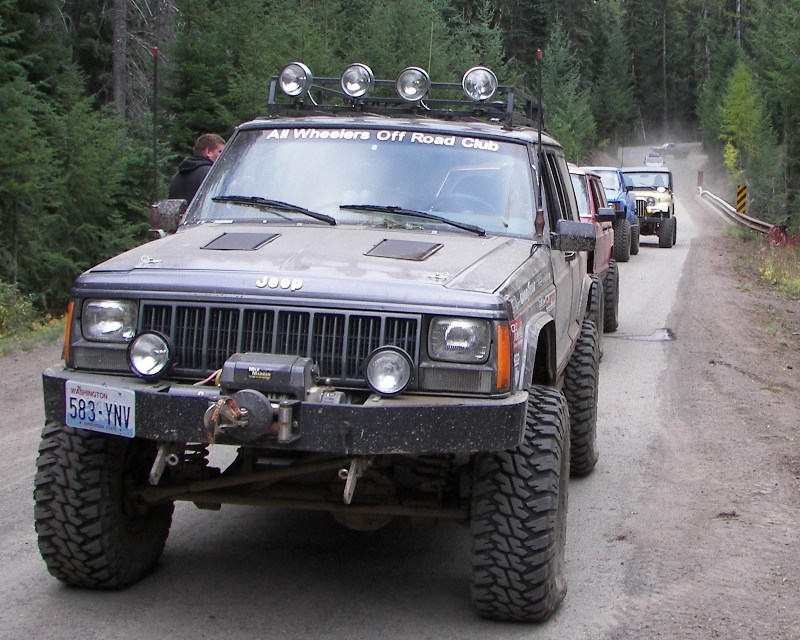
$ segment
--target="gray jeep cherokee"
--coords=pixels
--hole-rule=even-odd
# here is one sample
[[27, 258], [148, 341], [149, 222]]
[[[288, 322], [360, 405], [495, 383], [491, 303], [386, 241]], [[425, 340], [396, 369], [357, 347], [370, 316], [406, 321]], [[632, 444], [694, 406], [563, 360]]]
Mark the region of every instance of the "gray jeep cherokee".
[[[568, 474], [588, 474], [595, 464], [598, 355], [595, 309], [603, 292], [587, 273], [585, 253], [593, 248], [594, 227], [580, 222], [561, 146], [537, 128], [537, 101], [497, 82], [489, 69], [473, 67], [460, 85], [431, 83], [423, 69], [409, 68], [395, 81], [375, 81], [366, 65], [353, 65], [339, 78], [313, 79], [307, 67], [295, 62], [271, 81], [268, 116], [238, 126], [186, 213], [163, 237], [102, 263], [76, 278], [68, 313], [63, 362], [43, 372], [46, 421], [39, 450], [34, 493], [39, 550], [50, 572], [63, 583], [90, 588], [123, 588], [156, 566], [169, 532], [175, 500], [215, 509], [226, 503], [329, 511], [342, 525], [368, 532], [399, 516], [462, 521], [472, 533], [472, 600], [480, 616], [531, 622], [549, 618], [565, 595], [564, 557]], [[211, 446], [229, 446], [235, 460], [223, 469], [208, 462]]]

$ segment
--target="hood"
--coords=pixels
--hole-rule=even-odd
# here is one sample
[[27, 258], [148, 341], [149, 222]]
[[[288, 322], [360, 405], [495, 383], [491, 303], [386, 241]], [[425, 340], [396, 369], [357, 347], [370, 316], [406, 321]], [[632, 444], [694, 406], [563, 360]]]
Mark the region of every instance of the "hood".
[[269, 290], [294, 297], [336, 298], [409, 302], [427, 298], [439, 300], [445, 290], [474, 293], [475, 299], [459, 294], [462, 304], [476, 303], [498, 289], [512, 272], [530, 256], [531, 242], [507, 237], [481, 237], [466, 233], [439, 234], [348, 226], [301, 226], [204, 224], [146, 244], [111, 259], [86, 272], [76, 284], [126, 289], [174, 291], [221, 295], [258, 296]]

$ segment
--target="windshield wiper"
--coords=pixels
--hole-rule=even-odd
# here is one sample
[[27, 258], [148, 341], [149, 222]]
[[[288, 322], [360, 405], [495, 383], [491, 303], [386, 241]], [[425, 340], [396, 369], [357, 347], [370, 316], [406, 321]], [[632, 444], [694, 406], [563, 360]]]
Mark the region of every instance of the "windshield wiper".
[[248, 205], [252, 206], [272, 208], [283, 211], [299, 213], [313, 218], [320, 221], [333, 225], [337, 224], [335, 218], [324, 214], [312, 211], [303, 207], [282, 201], [265, 198], [258, 196], [226, 195], [212, 197], [213, 202], [224, 202]]
[[482, 228], [477, 226], [448, 219], [444, 217], [429, 213], [396, 206], [377, 205], [367, 204], [363, 205], [357, 204], [343, 204], [338, 208], [343, 209], [347, 209], [379, 212], [395, 214], [403, 216], [417, 217], [440, 222], [468, 231], [475, 233], [481, 236], [486, 236], [486, 231]]

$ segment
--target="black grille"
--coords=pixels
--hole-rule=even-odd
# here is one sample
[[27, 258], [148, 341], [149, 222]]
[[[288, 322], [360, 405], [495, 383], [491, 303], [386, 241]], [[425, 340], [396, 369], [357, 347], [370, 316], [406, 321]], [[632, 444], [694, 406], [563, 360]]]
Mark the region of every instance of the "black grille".
[[647, 205], [645, 199], [636, 199], [636, 213], [638, 217], [645, 217], [647, 212]]
[[364, 359], [378, 346], [391, 345], [401, 348], [418, 362], [419, 320], [418, 316], [396, 316], [333, 311], [311, 311], [304, 309], [271, 309], [153, 303], [143, 303], [140, 330], [158, 331], [171, 339], [177, 350], [177, 372], [185, 375], [204, 376], [222, 367], [226, 359], [236, 352], [254, 352], [311, 357], [318, 364], [321, 375], [337, 382], [362, 382]]

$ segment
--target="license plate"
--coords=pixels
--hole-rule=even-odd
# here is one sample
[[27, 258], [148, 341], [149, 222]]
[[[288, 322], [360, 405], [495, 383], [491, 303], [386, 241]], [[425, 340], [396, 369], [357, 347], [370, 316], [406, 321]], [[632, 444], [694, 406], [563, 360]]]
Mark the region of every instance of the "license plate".
[[135, 434], [135, 391], [110, 388], [105, 386], [88, 384], [71, 381], [65, 383], [66, 425], [79, 428], [132, 438]]

